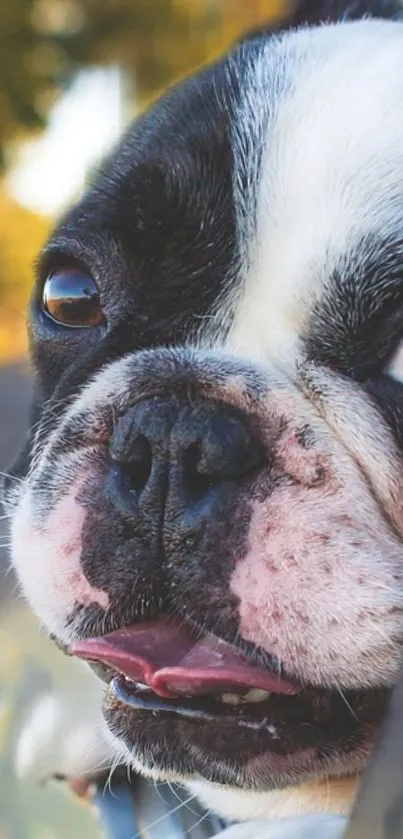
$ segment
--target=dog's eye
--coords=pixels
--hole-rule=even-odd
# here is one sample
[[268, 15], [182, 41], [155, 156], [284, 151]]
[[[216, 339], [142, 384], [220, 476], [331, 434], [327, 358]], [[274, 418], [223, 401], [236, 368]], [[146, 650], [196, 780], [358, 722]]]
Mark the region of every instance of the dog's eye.
[[52, 319], [63, 325], [73, 327], [86, 327], [97, 326], [103, 323], [105, 319], [101, 304], [99, 291], [95, 282], [89, 275], [79, 269], [74, 269], [61, 270], [49, 275], [44, 286], [42, 300], [42, 308]]

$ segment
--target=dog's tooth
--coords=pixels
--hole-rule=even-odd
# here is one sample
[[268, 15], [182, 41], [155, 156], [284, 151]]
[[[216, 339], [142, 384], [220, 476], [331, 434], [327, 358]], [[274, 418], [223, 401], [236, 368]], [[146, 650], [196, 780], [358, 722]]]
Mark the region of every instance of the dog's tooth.
[[246, 694], [226, 693], [221, 694], [220, 697], [221, 701], [225, 704], [233, 705], [237, 705], [262, 702], [266, 700], [270, 697], [270, 693], [265, 690], [255, 688], [251, 688]]
[[127, 688], [138, 690], [138, 691], [143, 690], [148, 690], [147, 686], [143, 683], [134, 681], [127, 677], [128, 676], [123, 676], [123, 681]]
[[270, 692], [265, 690], [256, 688], [252, 688], [242, 697], [243, 701], [251, 703], [260, 702], [267, 700], [270, 696]]
[[237, 705], [242, 704], [243, 700], [243, 698], [241, 695], [232, 693], [222, 693], [224, 694], [220, 694], [220, 699], [223, 703], [231, 705]]

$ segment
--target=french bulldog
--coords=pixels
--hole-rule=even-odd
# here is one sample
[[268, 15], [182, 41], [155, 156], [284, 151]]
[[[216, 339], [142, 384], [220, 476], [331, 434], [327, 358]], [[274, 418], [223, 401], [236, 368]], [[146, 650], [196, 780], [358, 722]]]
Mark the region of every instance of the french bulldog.
[[244, 37], [226, 56], [173, 88], [132, 124], [85, 193], [59, 223], [41, 255], [28, 318], [35, 382], [30, 434], [3, 492], [12, 525], [12, 561], [26, 596], [48, 632], [65, 652], [89, 663], [99, 676], [99, 695], [110, 751], [146, 777], [182, 783], [210, 809], [232, 822], [260, 819], [255, 836], [269, 838], [272, 818], [349, 812], [399, 671], [403, 636], [403, 29], [399, 4], [306, 1], [282, 22]]

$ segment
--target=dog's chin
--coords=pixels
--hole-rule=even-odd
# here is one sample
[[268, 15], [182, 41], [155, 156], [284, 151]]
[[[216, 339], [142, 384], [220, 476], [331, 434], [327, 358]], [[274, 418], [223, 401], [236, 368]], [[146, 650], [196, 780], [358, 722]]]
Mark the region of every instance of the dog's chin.
[[388, 689], [376, 689], [360, 693], [355, 691], [342, 692], [316, 688], [304, 688], [298, 696], [272, 694], [268, 698], [235, 704], [219, 695], [162, 700], [150, 691], [137, 689], [121, 676], [111, 680], [102, 710], [111, 732], [122, 742], [137, 766], [161, 778], [203, 779], [216, 784], [260, 792], [298, 785], [314, 779], [345, 776], [359, 773], [365, 765], [385, 710], [388, 694]]

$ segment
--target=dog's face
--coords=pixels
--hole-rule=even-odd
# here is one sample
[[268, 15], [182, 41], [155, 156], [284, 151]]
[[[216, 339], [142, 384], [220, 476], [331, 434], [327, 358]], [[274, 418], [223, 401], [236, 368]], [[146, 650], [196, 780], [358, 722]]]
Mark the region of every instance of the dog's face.
[[136, 764], [149, 771], [259, 791], [359, 772], [366, 760], [398, 668], [403, 638], [403, 362], [400, 351], [403, 327], [403, 25], [378, 19], [292, 30], [246, 41], [218, 64], [172, 91], [131, 128], [96, 183], [62, 222], [43, 252], [30, 317], [36, 388], [32, 433], [17, 467], [21, 482], [6, 489], [12, 520], [13, 559], [28, 598], [48, 630], [63, 647], [101, 664], [106, 681], [105, 718]]

